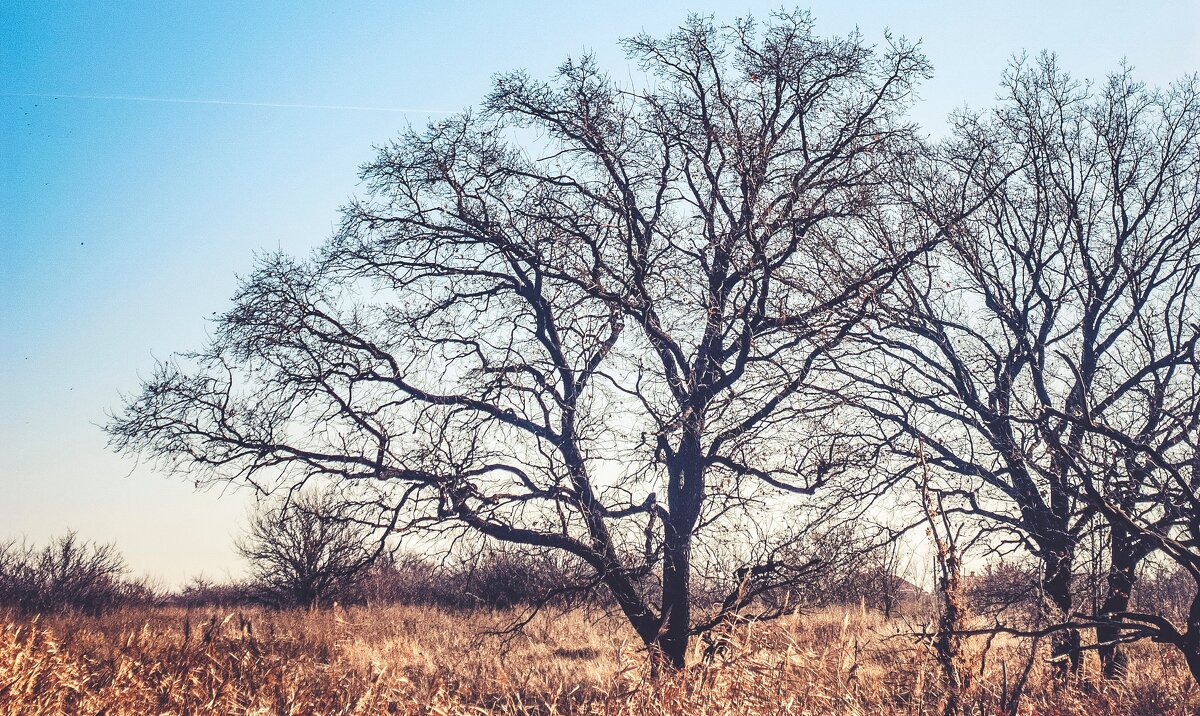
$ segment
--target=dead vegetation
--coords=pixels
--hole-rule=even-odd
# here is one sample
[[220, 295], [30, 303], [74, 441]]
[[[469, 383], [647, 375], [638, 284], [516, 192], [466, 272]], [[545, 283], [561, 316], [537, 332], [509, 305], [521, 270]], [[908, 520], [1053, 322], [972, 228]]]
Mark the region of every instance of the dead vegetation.
[[[686, 670], [651, 677], [639, 637], [619, 620], [580, 612], [539, 614], [520, 636], [489, 633], [512, 618], [511, 612], [454, 612], [430, 607], [374, 606], [313, 611], [125, 609], [100, 618], [68, 615], [33, 618], [8, 617], [0, 631], [0, 714], [493, 714], [930, 714], [939, 712], [942, 679], [935, 655], [911, 636], [924, 618], [910, 614], [889, 620], [859, 607], [826, 609], [816, 614], [736, 628], [720, 657], [706, 664], [696, 643]], [[1130, 670], [1122, 680], [1103, 681], [1092, 655], [1075, 682], [1057, 684], [1043, 658], [1036, 661], [1018, 712], [1022, 714], [1190, 714], [1200, 708], [1200, 693], [1174, 651], [1140, 643], [1129, 648]], [[998, 714], [1027, 660], [1027, 640], [965, 638], [959, 667], [975, 675], [960, 701], [965, 714]]]

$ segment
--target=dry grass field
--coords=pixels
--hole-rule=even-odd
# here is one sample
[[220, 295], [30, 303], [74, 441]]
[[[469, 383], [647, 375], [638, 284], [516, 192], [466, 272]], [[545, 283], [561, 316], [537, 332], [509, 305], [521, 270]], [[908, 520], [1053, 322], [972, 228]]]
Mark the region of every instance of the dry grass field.
[[[6, 618], [0, 634], [0, 714], [364, 714], [667, 714], [756, 716], [760, 714], [939, 714], [939, 673], [930, 654], [906, 635], [915, 625], [852, 607], [738, 629], [721, 658], [705, 665], [697, 644], [695, 664], [683, 673], [652, 676], [631, 633], [619, 621], [578, 612], [538, 615], [521, 635], [509, 638], [487, 633], [512, 615], [487, 613], [464, 614], [423, 607], [389, 606], [301, 612], [129, 609], [103, 617]], [[1077, 685], [1055, 687], [1044, 664], [1035, 665], [1021, 709], [1022, 714], [1200, 714], [1200, 693], [1173, 654], [1149, 644], [1132, 648], [1130, 675], [1120, 682], [1099, 684], [1093, 662]], [[1023, 643], [997, 638], [986, 649], [983, 639], [971, 643], [962, 664], [976, 675], [965, 698], [967, 713], [997, 715], [1002, 684], [1015, 682], [1026, 661]]]

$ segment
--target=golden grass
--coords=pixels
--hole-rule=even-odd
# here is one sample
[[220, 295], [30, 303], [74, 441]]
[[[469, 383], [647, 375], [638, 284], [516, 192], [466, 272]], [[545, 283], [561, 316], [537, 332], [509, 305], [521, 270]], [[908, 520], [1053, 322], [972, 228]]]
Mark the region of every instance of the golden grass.
[[[253, 610], [187, 612], [171, 608], [127, 610], [98, 619], [70, 616], [41, 619], [5, 619], [0, 630], [0, 713], [7, 714], [514, 714], [669, 714], [747, 716], [771, 714], [939, 714], [940, 687], [936, 665], [925, 649], [903, 634], [913, 626], [859, 609], [833, 610], [739, 629], [730, 635], [730, 649], [714, 664], [697, 664], [682, 672], [652, 678], [632, 633], [619, 620], [577, 612], [539, 615], [519, 637], [484, 634], [512, 617], [506, 614], [465, 614], [424, 607], [384, 606], [287, 613]], [[1132, 648], [1130, 675], [1118, 683], [1101, 683], [1091, 662], [1078, 685], [1055, 685], [1043, 663], [1036, 666], [1021, 710], [1024, 714], [1200, 714], [1200, 693], [1174, 653], [1150, 644]], [[983, 639], [972, 640], [964, 665], [981, 675], [964, 698], [971, 714], [995, 714], [1005, 669], [1013, 682], [1024, 664], [1024, 644], [1010, 639], [995, 639], [983, 660]]]

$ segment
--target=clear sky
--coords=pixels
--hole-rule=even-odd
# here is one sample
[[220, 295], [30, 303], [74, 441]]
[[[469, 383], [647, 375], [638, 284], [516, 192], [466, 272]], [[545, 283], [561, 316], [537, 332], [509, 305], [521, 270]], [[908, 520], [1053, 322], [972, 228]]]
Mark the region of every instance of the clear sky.
[[[0, 538], [25, 535], [37, 541], [74, 527], [86, 538], [116, 542], [135, 570], [175, 585], [200, 572], [214, 578], [242, 571], [231, 545], [249, 495], [233, 490], [198, 493], [186, 482], [108, 454], [100, 424], [158, 357], [201, 346], [208, 316], [227, 307], [238, 273], [248, 270], [256, 250], [282, 248], [303, 253], [329, 235], [341, 204], [357, 191], [357, 167], [406, 123], [423, 124], [437, 111], [458, 111], [480, 100], [493, 73], [522, 67], [544, 77], [564, 58], [590, 49], [617, 75], [627, 67], [616, 40], [643, 30], [662, 35], [692, 11], [715, 14], [718, 20], [768, 13], [778, 2], [397, 2], [372, 4], [283, 2], [48, 2], [0, 1]], [[1142, 80], [1158, 85], [1200, 68], [1200, 2], [974, 2], [906, 3], [875, 1], [812, 3], [820, 33], [842, 34], [858, 26], [868, 39], [881, 40], [884, 30], [922, 40], [935, 69], [916, 117], [936, 136], [953, 107], [989, 105], [1009, 56], [1053, 49], [1073, 75], [1100, 78], [1127, 57]]]

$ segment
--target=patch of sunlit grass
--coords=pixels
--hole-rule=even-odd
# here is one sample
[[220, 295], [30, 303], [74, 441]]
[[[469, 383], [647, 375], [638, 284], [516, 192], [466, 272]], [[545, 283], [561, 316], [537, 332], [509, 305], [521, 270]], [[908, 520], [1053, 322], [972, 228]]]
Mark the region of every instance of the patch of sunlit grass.
[[[124, 610], [102, 618], [64, 616], [45, 619], [5, 619], [0, 630], [0, 712], [7, 714], [489, 714], [678, 714], [723, 716], [773, 714], [936, 714], [941, 694], [937, 666], [924, 648], [907, 635], [913, 625], [856, 608], [831, 610], [731, 630], [718, 657], [705, 663], [697, 642], [692, 666], [682, 672], [652, 675], [636, 639], [620, 620], [578, 611], [540, 614], [518, 636], [491, 633], [512, 619], [512, 614], [453, 612], [429, 607], [379, 606], [306, 612], [236, 611]], [[1200, 696], [1186, 670], [1172, 652], [1151, 645], [1131, 647], [1129, 676], [1118, 682], [1102, 682], [1092, 662], [1076, 684], [1056, 684], [1041, 658], [1036, 661], [1020, 712], [1031, 714], [1191, 714], [1200, 710]], [[1015, 639], [972, 640], [962, 659], [977, 677], [965, 699], [970, 713], [997, 714], [1003, 686], [1014, 683], [1026, 660], [1027, 645]]]

